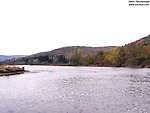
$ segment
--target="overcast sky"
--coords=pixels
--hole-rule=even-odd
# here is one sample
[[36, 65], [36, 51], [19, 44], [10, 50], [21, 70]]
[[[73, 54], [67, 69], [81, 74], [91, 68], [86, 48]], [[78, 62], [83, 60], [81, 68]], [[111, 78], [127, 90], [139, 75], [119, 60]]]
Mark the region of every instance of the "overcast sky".
[[141, 38], [150, 34], [149, 30], [150, 22], [150, 16], [149, 14], [150, 10], [150, 6], [143, 7], [139, 6], [134, 7], [128, 5], [128, 0], [0, 0], [0, 55], [27, 55], [45, 51], [49, 51], [58, 48], [66, 46], [102, 46], [107, 46], [111, 45], [120, 46], [130, 42]]

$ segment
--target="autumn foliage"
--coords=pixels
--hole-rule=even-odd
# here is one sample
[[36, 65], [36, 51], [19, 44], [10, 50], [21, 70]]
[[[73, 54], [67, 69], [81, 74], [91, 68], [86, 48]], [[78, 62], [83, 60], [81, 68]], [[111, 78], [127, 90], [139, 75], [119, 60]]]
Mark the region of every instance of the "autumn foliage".
[[83, 65], [102, 66], [111, 66], [120, 67], [124, 66], [135, 67], [150, 67], [150, 35], [134, 42], [124, 45], [126, 46], [117, 47], [113, 46], [105, 47], [95, 47], [97, 48], [92, 47], [76, 46], [60, 48], [49, 52], [40, 53], [36, 54], [30, 56], [17, 59], [13, 60], [7, 60], [0, 63], [9, 64], [31, 64], [35, 65], [40, 64], [45, 65]]

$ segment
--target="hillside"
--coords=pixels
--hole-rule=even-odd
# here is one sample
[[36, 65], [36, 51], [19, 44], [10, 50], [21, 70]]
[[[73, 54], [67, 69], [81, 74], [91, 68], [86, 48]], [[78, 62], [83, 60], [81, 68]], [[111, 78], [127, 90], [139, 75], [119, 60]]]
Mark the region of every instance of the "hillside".
[[25, 55], [14, 55], [8, 56], [4, 55], [0, 55], [0, 61], [6, 60], [7, 59], [11, 59], [16, 58], [14, 59], [21, 57], [25, 57]]
[[56, 49], [51, 51], [39, 53], [29, 56], [30, 57], [36, 57], [49, 55], [47, 56], [51, 57], [55, 57], [59, 55], [63, 55], [67, 57], [68, 58], [70, 58], [71, 57], [73, 53], [76, 53], [74, 52], [80, 48], [82, 50], [82, 54], [85, 56], [87, 56], [89, 54], [95, 54], [96, 52], [101, 50], [102, 51], [107, 51], [111, 49], [117, 47], [115, 46], [98, 47], [93, 47], [79, 46], [67, 46], [69, 47], [64, 47]]
[[[69, 46], [60, 48], [50, 51], [46, 52], [42, 52], [35, 54], [33, 54], [33, 55], [21, 58], [17, 58], [14, 60], [8, 60], [1, 63], [8, 64], [42, 64], [40, 63], [44, 64], [55, 63], [53, 64], [57, 63], [57, 59], [56, 61], [57, 58], [61, 63], [65, 63], [70, 61], [73, 54], [79, 49], [83, 50], [82, 51], [82, 56], [85, 57], [90, 54], [95, 54], [99, 51], [109, 51], [111, 49], [117, 47], [115, 46], [98, 47], [94, 47], [78, 46]], [[62, 59], [63, 61], [63, 62], [61, 61]]]
[[150, 40], [150, 35], [147, 36], [142, 38], [134, 42], [138, 43], [142, 43], [149, 42]]
[[78, 46], [64, 47], [56, 49], [51, 51], [39, 53], [29, 56], [21, 58], [14, 59], [12, 60], [8, 60], [1, 63], [4, 64], [20, 64], [45, 65], [84, 65], [103, 66], [115, 66], [123, 67], [121, 66], [130, 67], [150, 67], [150, 35], [133, 42], [132, 42], [128, 44], [125, 44], [125, 46], [121, 46], [115, 47], [117, 46], [99, 47], [92, 47]]
[[150, 35], [147, 36], [142, 38], [138, 40], [125, 45], [126, 46], [124, 46], [117, 48], [112, 49], [109, 51], [105, 53], [104, 64], [104, 65], [109, 66], [117, 66], [134, 67], [150, 67]]

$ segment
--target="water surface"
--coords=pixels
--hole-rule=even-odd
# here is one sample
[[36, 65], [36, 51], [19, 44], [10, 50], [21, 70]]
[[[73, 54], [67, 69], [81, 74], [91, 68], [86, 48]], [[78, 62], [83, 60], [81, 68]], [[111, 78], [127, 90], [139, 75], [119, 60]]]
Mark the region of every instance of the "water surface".
[[76, 67], [54, 66], [25, 66], [26, 69], [30, 71], [23, 74], [11, 76], [0, 77], [0, 113], [150, 113], [150, 69], [132, 68], [122, 68], [100, 67]]

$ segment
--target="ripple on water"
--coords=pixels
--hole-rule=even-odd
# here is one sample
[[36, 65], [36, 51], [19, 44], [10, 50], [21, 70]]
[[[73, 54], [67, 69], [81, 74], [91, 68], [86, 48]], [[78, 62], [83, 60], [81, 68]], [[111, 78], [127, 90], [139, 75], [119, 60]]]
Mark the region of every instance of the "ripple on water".
[[32, 73], [26, 73], [22, 75], [9, 77], [1, 77], [0, 80], [1, 85], [0, 86], [0, 112], [5, 113], [50, 113], [111, 113], [148, 113], [150, 110], [150, 74], [150, 70], [145, 69], [127, 68], [121, 68], [87, 67], [77, 67], [39, 66], [27, 66], [27, 69]]

